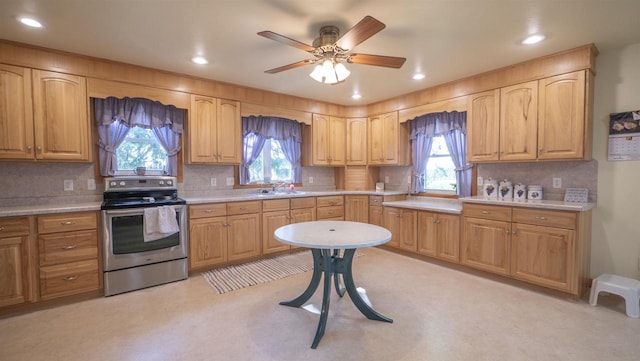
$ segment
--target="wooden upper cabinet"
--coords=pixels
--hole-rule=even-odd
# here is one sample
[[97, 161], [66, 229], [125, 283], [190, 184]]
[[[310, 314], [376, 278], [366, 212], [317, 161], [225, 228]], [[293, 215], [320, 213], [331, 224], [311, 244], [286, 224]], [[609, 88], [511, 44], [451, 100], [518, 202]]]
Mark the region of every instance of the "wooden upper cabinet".
[[188, 127], [188, 157], [189, 163], [216, 163], [237, 164], [241, 163], [241, 129], [240, 106], [239, 102], [203, 96], [192, 95]]
[[332, 166], [345, 164], [346, 146], [346, 131], [345, 118], [317, 114], [313, 114], [311, 130], [311, 154], [311, 165], [328, 165]]
[[407, 164], [409, 157], [409, 143], [407, 127], [406, 123], [400, 124], [397, 112], [391, 112], [371, 117], [369, 117], [368, 148], [369, 164], [376, 165], [403, 165]]
[[89, 124], [88, 101], [85, 78], [78, 76], [47, 71], [32, 70], [33, 84], [33, 99], [36, 159], [53, 160], [87, 161], [91, 160], [89, 143], [90, 139]]
[[25, 68], [0, 64], [0, 159], [34, 159], [34, 143], [31, 81], [31, 71]]
[[537, 117], [538, 81], [534, 81], [503, 88], [500, 91], [500, 136], [499, 159], [519, 161], [526, 160], [535, 160], [537, 153], [536, 149], [537, 139]]
[[346, 123], [346, 134], [347, 132], [346, 141], [347, 146], [346, 153], [346, 165], [367, 165], [367, 118], [347, 118]]
[[499, 133], [500, 129], [499, 124], [500, 90], [497, 89], [469, 96], [467, 128], [468, 126], [467, 139], [467, 160], [471, 162], [490, 161], [498, 160], [499, 154]]
[[586, 151], [587, 145], [591, 140], [590, 127], [585, 126], [588, 119], [586, 115], [587, 100], [586, 91], [586, 70], [552, 77], [540, 80], [539, 88], [538, 143], [538, 159], [589, 159], [591, 155]]

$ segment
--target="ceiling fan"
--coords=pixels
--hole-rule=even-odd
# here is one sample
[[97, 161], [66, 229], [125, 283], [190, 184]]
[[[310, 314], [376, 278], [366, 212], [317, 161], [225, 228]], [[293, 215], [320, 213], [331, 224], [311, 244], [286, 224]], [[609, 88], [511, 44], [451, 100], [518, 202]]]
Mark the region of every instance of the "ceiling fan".
[[321, 27], [319, 37], [314, 40], [312, 46], [270, 31], [262, 31], [257, 34], [262, 36], [305, 51], [315, 57], [264, 71], [266, 73], [273, 74], [310, 64], [317, 64], [310, 76], [320, 82], [331, 84], [343, 82], [350, 73], [341, 62], [395, 68], [400, 68], [405, 62], [406, 58], [387, 56], [356, 53], [349, 53], [353, 48], [385, 28], [385, 24], [368, 15], [341, 36], [338, 27], [329, 25]]

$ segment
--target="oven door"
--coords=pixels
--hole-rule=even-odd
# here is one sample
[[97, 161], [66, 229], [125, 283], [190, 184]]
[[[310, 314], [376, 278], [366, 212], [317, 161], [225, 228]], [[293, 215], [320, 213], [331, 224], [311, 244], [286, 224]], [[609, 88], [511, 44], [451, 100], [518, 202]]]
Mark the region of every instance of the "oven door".
[[109, 271], [179, 259], [187, 257], [186, 217], [186, 205], [174, 205], [179, 228], [179, 232], [164, 238], [148, 242], [144, 241], [143, 233], [144, 227], [144, 208], [102, 210], [103, 226], [103, 244], [104, 266], [105, 271]]

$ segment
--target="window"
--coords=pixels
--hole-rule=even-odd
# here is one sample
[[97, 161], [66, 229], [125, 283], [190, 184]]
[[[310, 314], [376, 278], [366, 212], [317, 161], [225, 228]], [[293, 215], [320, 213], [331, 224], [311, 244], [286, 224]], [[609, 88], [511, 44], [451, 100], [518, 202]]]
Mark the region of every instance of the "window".
[[134, 127], [130, 129], [122, 143], [118, 146], [116, 151], [117, 157], [117, 175], [129, 174], [138, 167], [146, 167], [147, 174], [163, 174], [167, 161], [167, 154], [152, 130], [139, 127]]
[[272, 139], [267, 139], [260, 154], [249, 168], [249, 176], [250, 174], [249, 184], [267, 184], [277, 182], [292, 182], [292, 165], [286, 158], [279, 142]]
[[455, 192], [457, 187], [456, 181], [455, 166], [451, 157], [444, 138], [443, 136], [434, 136], [431, 151], [427, 163], [425, 174], [425, 180], [424, 191], [448, 191]]

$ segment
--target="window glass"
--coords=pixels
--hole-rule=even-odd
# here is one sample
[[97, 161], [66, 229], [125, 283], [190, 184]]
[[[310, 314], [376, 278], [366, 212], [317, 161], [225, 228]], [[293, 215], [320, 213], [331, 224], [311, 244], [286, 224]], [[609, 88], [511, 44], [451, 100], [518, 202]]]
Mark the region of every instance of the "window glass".
[[132, 171], [139, 167], [146, 167], [147, 172], [154, 174], [161, 174], [165, 168], [167, 161], [167, 156], [166, 152], [151, 129], [146, 129], [139, 127], [133, 127], [128, 133], [126, 137], [116, 150], [118, 172], [123, 172]]
[[434, 136], [430, 156], [427, 162], [425, 182], [425, 191], [435, 190], [438, 191], [447, 191], [456, 192], [456, 186], [455, 166], [450, 155], [443, 136]]
[[255, 161], [249, 168], [250, 178], [249, 184], [267, 184], [277, 182], [292, 182], [293, 175], [292, 172], [292, 166], [285, 156], [279, 142], [277, 140], [267, 139], [259, 157]]

